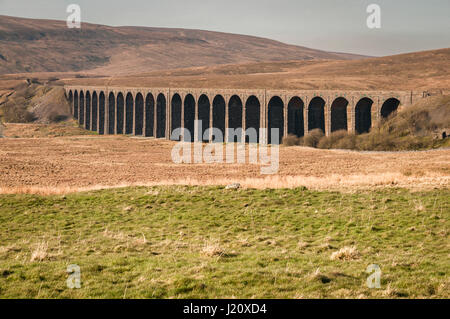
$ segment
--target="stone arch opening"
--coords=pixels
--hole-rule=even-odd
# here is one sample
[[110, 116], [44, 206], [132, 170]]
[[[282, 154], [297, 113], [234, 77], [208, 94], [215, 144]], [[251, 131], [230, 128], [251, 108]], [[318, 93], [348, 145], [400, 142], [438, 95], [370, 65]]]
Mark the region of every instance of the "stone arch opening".
[[228, 129], [234, 129], [235, 134], [229, 134], [228, 138], [228, 142], [241, 142], [242, 138], [242, 134], [237, 134], [237, 129], [242, 129], [242, 113], [243, 105], [241, 100], [239, 96], [233, 95], [230, 99], [228, 105]]
[[75, 89], [74, 96], [74, 118], [78, 120], [79, 116], [79, 100], [78, 93]]
[[288, 119], [287, 117], [288, 125], [288, 134], [291, 134], [300, 137], [304, 136], [304, 104], [303, 100], [299, 97], [296, 96], [291, 98], [288, 104]]
[[146, 97], [145, 104], [145, 132], [144, 132], [146, 137], [153, 137], [154, 135], [154, 125], [155, 107], [154, 98], [152, 94], [148, 93]]
[[93, 131], [97, 131], [97, 126], [98, 108], [98, 96], [96, 91], [95, 90], [92, 96], [92, 121], [91, 130]]
[[[225, 126], [225, 122], [226, 106], [224, 98], [220, 95], [216, 95], [213, 100], [213, 128], [217, 128], [216, 129], [221, 131], [223, 140], [217, 142], [224, 142]], [[219, 139], [216, 137], [213, 138], [217, 141]]]
[[310, 131], [317, 128], [323, 130], [321, 131], [325, 133], [325, 116], [324, 118], [325, 101], [320, 97], [314, 97], [309, 104], [308, 113], [308, 131]]
[[341, 97], [337, 97], [333, 102], [331, 106], [331, 132], [337, 131], [340, 130], [346, 130], [346, 132], [348, 128], [347, 125], [347, 108], [349, 103], [346, 98]]
[[157, 98], [157, 110], [156, 115], [157, 117], [156, 138], [165, 137], [166, 119], [166, 98], [164, 94], [160, 93]]
[[135, 135], [143, 135], [144, 116], [143, 111], [144, 113], [144, 102], [143, 97], [141, 93], [137, 93], [135, 100]]
[[105, 132], [105, 95], [103, 91], [99, 93], [99, 105], [98, 112], [99, 118], [98, 123], [98, 130], [99, 134], [104, 134]]
[[108, 134], [114, 134], [115, 132], [115, 120], [116, 122], [115, 113], [115, 97], [113, 92], [110, 92], [108, 99]]
[[69, 90], [68, 99], [71, 109], [71, 112], [75, 111], [73, 109], [74, 105], [73, 104], [73, 94], [72, 90]]
[[204, 94], [202, 94], [199, 99], [198, 102], [198, 120], [202, 122], [201, 128], [202, 126], [202, 132], [198, 132], [199, 136], [197, 140], [200, 141], [207, 142], [209, 141], [209, 137], [205, 137], [204, 134], [206, 131], [210, 126], [210, 102], [208, 97]]
[[184, 137], [184, 141], [188, 142], [190, 141], [194, 141], [194, 131], [195, 109], [195, 101], [194, 97], [190, 94], [187, 94], [184, 100], [184, 129], [188, 131], [190, 135], [191, 136], [186, 136]]
[[133, 99], [133, 95], [130, 93], [129, 92], [126, 96], [126, 103], [125, 122], [125, 134], [132, 134], [133, 132], [133, 106], [134, 102]]
[[85, 101], [84, 92], [82, 91], [80, 91], [79, 100], [79, 123], [80, 125], [84, 125], [84, 121], [85, 107]]
[[356, 105], [355, 110], [355, 129], [358, 134], [361, 134], [366, 133], [370, 131], [372, 121], [371, 118], [371, 109], [373, 102], [370, 98], [365, 97], [365, 98], [360, 99]]
[[172, 141], [173, 140], [180, 140], [180, 136], [175, 136], [172, 134], [175, 129], [181, 128], [181, 123], [182, 105], [182, 101], [180, 96], [177, 92], [176, 94], [174, 94], [171, 100], [171, 132], [170, 132]]
[[399, 104], [400, 106], [400, 102], [398, 99], [394, 98], [388, 98], [383, 104], [381, 108], [381, 117], [384, 119], [388, 118], [391, 114], [395, 114], [396, 110], [397, 111]]
[[89, 91], [86, 92], [85, 103], [86, 103], [85, 106], [86, 110], [85, 111], [85, 129], [90, 130], [91, 128], [91, 95]]
[[259, 132], [260, 128], [260, 104], [259, 100], [256, 96], [252, 95], [247, 100], [245, 106], [245, 126], [246, 130], [250, 128], [254, 128], [256, 130], [256, 134], [257, 140], [255, 141], [250, 141], [249, 136], [246, 135], [245, 138], [247, 143], [251, 142], [252, 143], [258, 143], [260, 140]]
[[[280, 144], [282, 140], [284, 132], [284, 104], [282, 100], [279, 96], [273, 96], [270, 100], [268, 106], [268, 130], [269, 128], [268, 137], [268, 144]], [[278, 128], [278, 139], [275, 138], [275, 136], [272, 136], [272, 129]]]
[[124, 98], [122, 93], [120, 92], [117, 96], [117, 104], [116, 117], [117, 115], [116, 124], [117, 122], [116, 130], [117, 134], [123, 134], [124, 122]]

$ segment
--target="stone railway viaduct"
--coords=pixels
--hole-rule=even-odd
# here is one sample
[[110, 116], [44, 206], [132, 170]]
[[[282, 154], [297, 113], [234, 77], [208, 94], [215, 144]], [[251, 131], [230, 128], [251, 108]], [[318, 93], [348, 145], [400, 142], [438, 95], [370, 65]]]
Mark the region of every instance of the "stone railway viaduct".
[[[202, 120], [202, 134], [209, 126], [220, 129], [226, 141], [242, 142], [246, 136], [228, 136], [228, 128], [240, 128], [244, 131], [249, 128], [255, 128], [258, 133], [258, 143], [276, 143], [281, 141], [282, 137], [291, 134], [301, 137], [318, 128], [328, 135], [333, 131], [342, 130], [357, 134], [368, 132], [377, 121], [387, 117], [400, 107], [407, 106], [424, 97], [423, 92], [399, 91], [355, 91], [232, 89], [147, 88], [129, 87], [65, 86], [65, 93], [71, 105], [74, 118], [88, 130], [96, 131], [100, 134], [130, 134], [157, 138], [176, 139], [170, 133], [177, 128], [186, 128], [194, 136], [194, 120]], [[272, 141], [269, 128], [280, 128], [279, 141]], [[210, 135], [204, 141], [212, 140]]]

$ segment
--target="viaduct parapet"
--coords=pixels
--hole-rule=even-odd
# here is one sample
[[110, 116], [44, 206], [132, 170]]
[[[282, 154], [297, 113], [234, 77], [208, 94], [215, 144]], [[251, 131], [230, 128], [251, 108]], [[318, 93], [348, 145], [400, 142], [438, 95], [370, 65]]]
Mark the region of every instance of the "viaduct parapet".
[[[410, 105], [425, 96], [423, 92], [401, 91], [346, 91], [324, 90], [277, 90], [255, 89], [207, 89], [84, 86], [65, 86], [66, 96], [71, 104], [73, 117], [85, 128], [103, 134], [129, 134], [168, 139], [179, 139], [171, 135], [175, 128], [187, 128], [194, 139], [194, 120], [202, 120], [202, 134], [210, 127], [218, 128], [223, 134], [225, 141], [244, 141], [245, 130], [253, 128], [258, 132], [258, 143], [277, 143], [271, 139], [270, 129], [277, 127], [280, 131], [279, 142], [290, 133], [299, 137], [309, 134], [313, 129], [321, 129], [327, 136], [335, 131], [342, 130], [357, 134], [368, 132], [375, 123], [388, 116], [399, 108]], [[231, 136], [228, 129], [243, 129], [242, 136]], [[211, 134], [201, 139], [207, 141], [212, 139]]]

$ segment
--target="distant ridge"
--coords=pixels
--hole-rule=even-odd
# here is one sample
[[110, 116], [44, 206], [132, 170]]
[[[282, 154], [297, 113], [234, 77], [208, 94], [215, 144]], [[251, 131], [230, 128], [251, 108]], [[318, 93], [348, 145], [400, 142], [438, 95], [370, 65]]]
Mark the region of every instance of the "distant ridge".
[[68, 29], [65, 21], [32, 19], [4, 16], [0, 16], [0, 74], [31, 72], [59, 72], [97, 70], [103, 74], [129, 74], [147, 72], [157, 70], [226, 64], [245, 63], [268, 61], [329, 59], [330, 60], [349, 60], [365, 58], [358, 55], [322, 51], [299, 46], [285, 44], [277, 41], [258, 37], [198, 30], [145, 27], [115, 27], [86, 23], [82, 23], [82, 29]]

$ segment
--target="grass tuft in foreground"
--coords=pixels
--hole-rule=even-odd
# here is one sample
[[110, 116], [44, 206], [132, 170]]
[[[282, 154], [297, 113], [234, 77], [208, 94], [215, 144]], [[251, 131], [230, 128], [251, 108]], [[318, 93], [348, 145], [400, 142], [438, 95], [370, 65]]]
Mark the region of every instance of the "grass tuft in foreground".
[[[5, 298], [221, 298], [233, 297], [252, 298], [319, 298], [323, 297], [390, 298], [448, 298], [450, 289], [449, 270], [449, 189], [413, 193], [400, 189], [356, 193], [318, 192], [301, 189], [257, 190], [248, 189], [228, 190], [217, 187], [179, 187], [146, 187], [115, 189], [54, 196], [22, 195], [0, 195], [0, 297]], [[75, 263], [81, 267], [81, 289], [68, 289], [66, 267]], [[366, 286], [367, 266], [378, 264], [382, 272], [380, 289], [370, 289]]]

